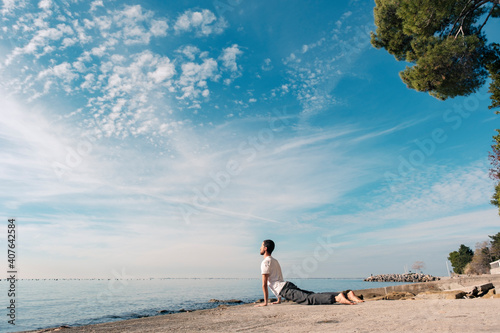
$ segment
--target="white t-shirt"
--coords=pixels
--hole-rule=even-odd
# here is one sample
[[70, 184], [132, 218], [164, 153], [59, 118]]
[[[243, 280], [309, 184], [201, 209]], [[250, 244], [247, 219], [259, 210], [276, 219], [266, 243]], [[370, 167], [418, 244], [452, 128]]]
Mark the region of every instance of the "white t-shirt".
[[261, 274], [269, 274], [268, 281], [268, 285], [274, 295], [278, 298], [281, 290], [285, 284], [282, 274], [281, 268], [278, 261], [274, 258], [272, 256], [268, 256], [262, 261], [261, 266]]

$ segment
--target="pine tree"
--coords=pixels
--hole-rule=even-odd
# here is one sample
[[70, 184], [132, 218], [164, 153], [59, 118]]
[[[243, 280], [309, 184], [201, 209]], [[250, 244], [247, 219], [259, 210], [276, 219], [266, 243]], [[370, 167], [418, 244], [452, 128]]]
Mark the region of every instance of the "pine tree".
[[474, 253], [471, 249], [463, 244], [462, 243], [458, 251], [454, 251], [450, 253], [448, 259], [451, 263], [453, 268], [453, 271], [458, 274], [463, 274], [464, 270], [464, 269], [469, 262], [471, 262], [473, 257]]

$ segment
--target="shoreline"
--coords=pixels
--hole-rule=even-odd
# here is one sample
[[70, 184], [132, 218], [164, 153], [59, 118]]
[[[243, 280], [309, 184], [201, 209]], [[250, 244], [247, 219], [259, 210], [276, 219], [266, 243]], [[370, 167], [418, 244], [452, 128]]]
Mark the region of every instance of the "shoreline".
[[108, 333], [129, 332], [133, 333], [152, 332], [191, 332], [195, 331], [210, 332], [260, 332], [264, 329], [268, 332], [296, 332], [300, 331], [317, 332], [331, 331], [358, 332], [465, 332], [498, 332], [500, 321], [497, 310], [500, 306], [500, 299], [443, 300], [425, 300], [369, 301], [356, 305], [323, 305], [309, 306], [288, 302], [278, 305], [256, 308], [249, 304], [195, 311], [190, 313], [181, 313], [85, 326], [66, 328], [62, 327], [31, 331], [25, 331], [32, 333], [64, 332], [73, 333]]
[[[359, 318], [350, 318], [355, 321], [358, 328], [362, 325], [359, 321], [378, 320], [369, 313], [378, 313], [397, 322], [396, 318], [388, 313], [398, 312], [400, 316], [413, 316], [417, 314], [429, 314], [441, 309], [448, 308], [453, 309], [454, 316], [462, 316], [469, 317], [477, 314], [487, 318], [495, 328], [492, 332], [497, 331], [500, 324], [496, 309], [500, 308], [500, 299], [475, 299], [465, 300], [427, 299], [388, 301], [370, 301], [370, 299], [396, 292], [404, 292], [441, 291], [468, 288], [486, 283], [493, 283], [500, 291], [500, 274], [474, 277], [443, 278], [439, 281], [407, 284], [387, 287], [355, 290], [357, 294], [363, 295], [367, 302], [352, 306], [339, 305], [309, 306], [286, 302], [282, 304], [263, 307], [263, 312], [253, 307], [253, 303], [230, 305], [220, 302], [218, 306], [214, 308], [166, 314], [159, 314], [154, 316], [122, 320], [91, 325], [68, 327], [56, 327], [36, 330], [20, 331], [26, 333], [35, 333], [63, 331], [71, 332], [160, 332], [173, 330], [182, 332], [201, 331], [213, 332], [218, 331], [247, 331], [258, 330], [265, 326], [266, 330], [274, 325], [284, 325], [292, 330], [301, 329], [303, 324], [310, 325], [310, 331], [329, 329], [324, 325], [316, 326], [322, 323], [341, 325], [342, 321], [336, 317], [339, 313], [348, 318], [357, 313]], [[263, 326], [259, 318], [263, 313], [267, 317], [277, 319]], [[449, 326], [455, 327], [454, 332], [461, 332], [460, 326]], [[393, 325], [384, 320], [384, 327]], [[294, 317], [288, 318], [288, 313], [295, 313]], [[394, 328], [397, 332], [405, 327]], [[257, 326], [248, 326], [255, 321]], [[369, 332], [378, 332], [369, 327]], [[337, 319], [328, 319], [330, 315]], [[319, 319], [315, 323], [312, 318]]]

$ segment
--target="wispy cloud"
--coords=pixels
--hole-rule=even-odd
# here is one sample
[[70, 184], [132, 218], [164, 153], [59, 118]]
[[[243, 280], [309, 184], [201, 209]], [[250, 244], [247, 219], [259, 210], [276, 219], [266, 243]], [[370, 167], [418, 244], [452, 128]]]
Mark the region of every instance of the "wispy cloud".
[[351, 11], [346, 11], [337, 22], [337, 27], [328, 32], [324, 36], [313, 42], [303, 45], [301, 49], [291, 53], [282, 61], [287, 67], [288, 81], [280, 90], [285, 94], [290, 91], [297, 99], [301, 105], [304, 120], [320, 112], [327, 110], [333, 105], [343, 102], [334, 94], [334, 89], [342, 78], [350, 75], [355, 62], [365, 50], [369, 49], [370, 32], [372, 25], [372, 17], [361, 10], [353, 16]]
[[373, 131], [366, 134], [353, 139], [355, 141], [360, 141], [377, 138], [378, 137], [392, 134], [412, 127], [422, 123], [428, 120], [431, 116], [425, 117], [420, 117], [416, 119], [406, 121], [396, 125], [390, 128]]

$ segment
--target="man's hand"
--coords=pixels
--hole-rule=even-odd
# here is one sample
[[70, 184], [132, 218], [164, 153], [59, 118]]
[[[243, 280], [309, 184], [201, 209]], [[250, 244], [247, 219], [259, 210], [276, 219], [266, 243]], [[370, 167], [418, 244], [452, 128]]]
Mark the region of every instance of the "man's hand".
[[[267, 302], [263, 302], [265, 303], [258, 304], [253, 307], [256, 307], [267, 306], [268, 304]], [[270, 303], [271, 304], [280, 304], [281, 302], [281, 298], [278, 298], [278, 300], [274, 302]]]

